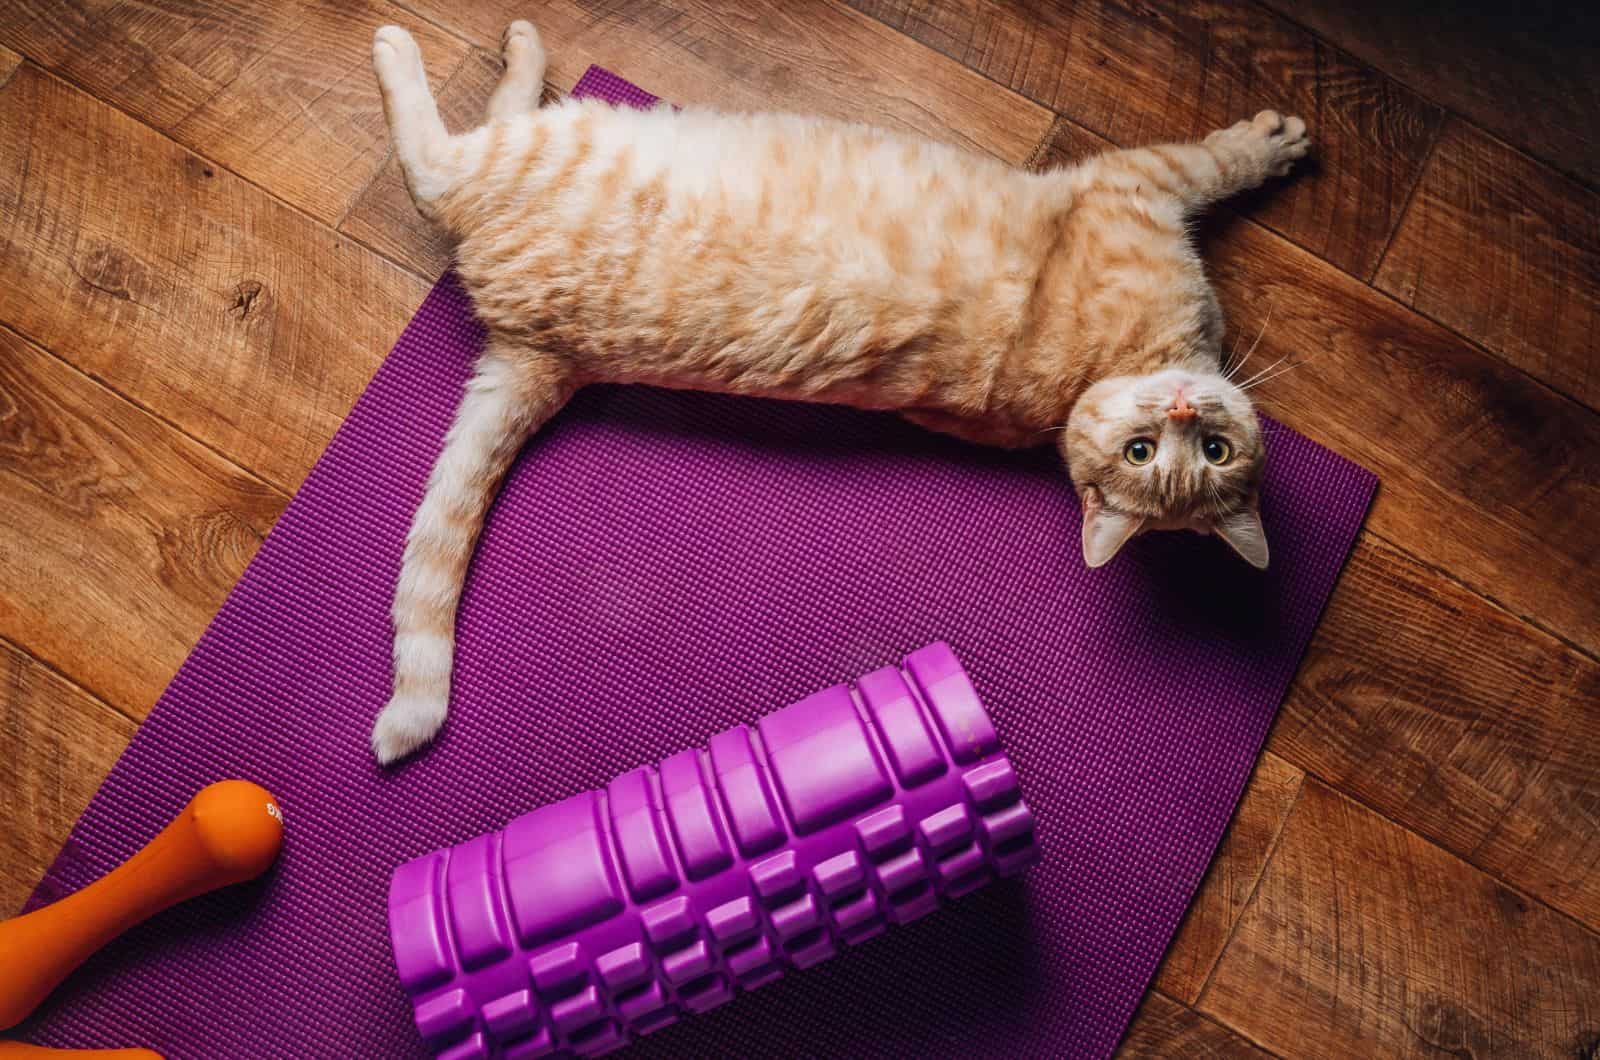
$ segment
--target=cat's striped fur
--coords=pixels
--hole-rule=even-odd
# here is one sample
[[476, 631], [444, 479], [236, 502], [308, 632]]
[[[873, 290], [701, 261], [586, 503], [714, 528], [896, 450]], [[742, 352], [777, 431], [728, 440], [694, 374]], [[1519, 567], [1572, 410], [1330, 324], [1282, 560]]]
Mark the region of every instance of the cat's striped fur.
[[[898, 410], [918, 423], [983, 443], [1022, 447], [1054, 439], [1085, 504], [1085, 558], [1098, 566], [1139, 529], [1181, 526], [1222, 533], [1253, 564], [1267, 561], [1254, 498], [1263, 453], [1249, 398], [1220, 373], [1221, 317], [1185, 228], [1196, 210], [1284, 171], [1307, 150], [1304, 123], [1268, 111], [1197, 143], [1109, 153], [1072, 168], [1036, 174], [923, 139], [858, 125], [790, 115], [620, 109], [577, 100], [538, 109], [545, 55], [534, 27], [518, 21], [504, 35], [505, 72], [481, 128], [451, 137], [440, 122], [413, 39], [395, 26], [378, 30], [373, 53], [395, 149], [417, 208], [458, 239], [458, 270], [490, 335], [413, 524], [395, 597], [395, 690], [372, 735], [377, 758], [388, 763], [428, 741], [443, 723], [449, 693], [455, 612], [467, 566], [492, 495], [523, 441], [589, 381], [629, 381]], [[1130, 438], [1148, 438], [1156, 457], [1137, 467], [1124, 456]], [[1228, 441], [1229, 460], [1208, 463], [1199, 446], [1216, 437]]]

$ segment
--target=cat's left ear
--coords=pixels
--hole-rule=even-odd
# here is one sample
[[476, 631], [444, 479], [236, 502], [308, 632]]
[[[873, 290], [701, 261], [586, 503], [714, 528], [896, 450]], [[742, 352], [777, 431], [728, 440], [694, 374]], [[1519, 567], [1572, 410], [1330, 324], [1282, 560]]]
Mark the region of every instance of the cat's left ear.
[[1269, 562], [1269, 551], [1263, 526], [1260, 518], [1258, 498], [1253, 494], [1245, 508], [1217, 521], [1213, 526], [1214, 532], [1230, 545], [1237, 554], [1257, 569], [1265, 570]]
[[1089, 486], [1082, 493], [1082, 511], [1083, 523], [1082, 540], [1084, 560], [1088, 568], [1098, 568], [1109, 562], [1126, 542], [1142, 528], [1145, 521], [1144, 517], [1109, 510], [1104, 507], [1102, 495], [1097, 488]]

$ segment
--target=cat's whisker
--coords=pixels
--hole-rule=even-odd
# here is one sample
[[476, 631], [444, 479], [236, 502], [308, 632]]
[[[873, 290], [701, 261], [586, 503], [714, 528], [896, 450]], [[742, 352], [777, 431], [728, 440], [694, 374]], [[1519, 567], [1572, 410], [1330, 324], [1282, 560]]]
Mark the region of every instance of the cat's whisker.
[[1235, 374], [1247, 363], [1261, 341], [1272, 317], [1276, 302], [1271, 302], [1257, 336], [1245, 354], [1227, 374], [1227, 378], [1231, 381]]
[[1242, 389], [1247, 389], [1256, 382], [1276, 369], [1291, 357], [1293, 353], [1286, 353], [1270, 365], [1263, 369], [1241, 384], [1236, 384]]
[[1239, 348], [1242, 341], [1242, 335], [1236, 334], [1235, 341], [1224, 363], [1223, 377], [1231, 381], [1243, 362], [1238, 360]]
[[1251, 403], [1257, 411], [1264, 412], [1280, 419], [1279, 413], [1282, 405], [1276, 398], [1270, 398], [1266, 396], [1251, 394]]
[[1251, 390], [1282, 375], [1295, 368], [1300, 367], [1307, 363], [1311, 359], [1307, 358], [1289, 363], [1281, 369], [1258, 379], [1254, 379], [1249, 383], [1239, 388], [1246, 391]]
[[1252, 389], [1293, 369], [1315, 361], [1324, 351], [1320, 351], [1290, 363], [1278, 371], [1259, 379], [1252, 379], [1243, 389]]

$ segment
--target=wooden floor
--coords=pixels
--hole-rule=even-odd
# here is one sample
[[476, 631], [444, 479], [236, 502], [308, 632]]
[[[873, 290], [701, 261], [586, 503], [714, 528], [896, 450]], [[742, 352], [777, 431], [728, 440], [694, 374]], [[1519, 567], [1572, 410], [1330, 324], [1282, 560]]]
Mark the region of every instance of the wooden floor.
[[917, 131], [1023, 164], [1046, 165], [1112, 145], [1194, 136], [1270, 105], [1305, 116], [1317, 141], [1315, 163], [1207, 228], [1208, 255], [1235, 335], [1260, 339], [1263, 364], [1290, 352], [1313, 361], [1268, 385], [1271, 412], [1380, 474], [1383, 487], [1218, 858], [1124, 1048], [1145, 1055], [1592, 1057], [1600, 1047], [1600, 296], [1600, 66], [1595, 17], [1473, 14], [1442, 3], [1178, 0], [885, 0], [713, 3], [700, 0], [191, 0], [172, 2], [10, 0], [0, 12], [0, 793], [0, 912], [16, 909], [446, 261], [412, 214], [388, 151], [368, 56], [373, 28], [396, 21], [417, 34], [449, 122], [473, 124], [497, 72], [497, 35], [511, 17], [534, 18], [551, 48], [550, 92], [564, 92], [595, 61], [674, 101], [809, 110]]

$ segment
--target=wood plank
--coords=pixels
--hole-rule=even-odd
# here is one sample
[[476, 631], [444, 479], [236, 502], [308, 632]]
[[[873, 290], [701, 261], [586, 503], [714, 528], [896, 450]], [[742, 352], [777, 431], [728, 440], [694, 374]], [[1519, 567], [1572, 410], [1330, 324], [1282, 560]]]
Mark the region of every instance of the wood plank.
[[1311, 163], [1298, 166], [1295, 175], [1237, 203], [1242, 211], [1358, 277], [1372, 276], [1442, 119], [1442, 111], [1393, 81], [1322, 44], [1311, 34], [1245, 0], [1100, 0], [1096, 2], [1039, 4], [1024, 0], [969, 0], [931, 5], [912, 0], [849, 0], [854, 6], [1124, 147], [1197, 138], [1268, 106], [1305, 117], [1315, 145]]
[[1561, 0], [1514, 4], [1462, 3], [1457, 0], [1413, 0], [1399, 4], [1386, 0], [1265, 0], [1272, 7], [1428, 97], [1521, 148], [1594, 185], [1600, 185], [1600, 82], [1593, 76], [1600, 59], [1600, 7]]
[[[340, 231], [369, 246], [421, 276], [433, 279], [449, 265], [453, 250], [448, 240], [418, 214], [406, 189], [396, 156], [391, 152], [373, 182], [339, 226]], [[498, 55], [473, 47], [449, 80], [437, 89], [437, 101], [442, 118], [452, 131], [465, 131], [481, 124], [487, 101], [504, 68]]]
[[282, 488], [293, 489], [310, 467], [427, 290], [421, 281], [135, 121], [27, 64], [0, 91], [0, 319]]
[[1376, 277], [1376, 284], [1408, 304], [1497, 353], [1525, 371], [1593, 408], [1600, 408], [1600, 197], [1456, 119], [1448, 123]]
[[0, 328], [0, 490], [6, 513], [0, 524], [0, 633], [135, 718], [146, 713], [245, 567], [284, 505], [287, 498], [15, 334]]
[[1270, 864], [1198, 1008], [1281, 1055], [1435, 1058], [1439, 1056], [1586, 1056], [1600, 1021], [1600, 938], [1315, 781], [1308, 780]]
[[1234, 1057], [1240, 1060], [1261, 1060], [1272, 1055], [1250, 1043], [1247, 1039], [1158, 992], [1153, 991], [1148, 994], [1135, 1014], [1116, 1055], [1124, 1060], [1149, 1057], [1164, 1060], [1215, 1060]]
[[1345, 570], [1270, 738], [1271, 751], [1502, 879], [1600, 930], [1600, 664], [1496, 608], [1372, 536], [1365, 536]]
[[0, 639], [0, 791], [5, 792], [7, 821], [5, 842], [0, 844], [0, 918], [15, 914], [57, 852], [61, 842], [136, 729], [136, 723]]
[[920, 133], [1019, 163], [1026, 159], [1052, 120], [1047, 109], [1022, 99], [885, 26], [828, 0], [761, 0], [735, 5], [706, 0], [624, 0], [607, 4], [599, 11], [580, 0], [553, 0], [532, 6], [524, 0], [491, 0], [467, 6], [448, 0], [409, 0], [410, 8], [482, 46], [496, 51], [502, 27], [515, 18], [528, 18], [537, 26], [549, 52], [548, 81], [567, 92], [591, 63], [603, 65], [677, 105], [706, 104], [728, 109], [794, 110]]
[[335, 224], [370, 181], [385, 157], [388, 140], [370, 57], [373, 29], [391, 21], [405, 26], [418, 36], [430, 76], [441, 82], [463, 59], [466, 45], [384, 0], [203, 0], [182, 4], [109, 4], [101, 0], [13, 0], [0, 24], [0, 40], [40, 64], [324, 221]]
[[[1490, 598], [1596, 653], [1600, 648], [1600, 566], [1592, 562], [1600, 550], [1600, 480], [1593, 474], [1600, 448], [1600, 417], [1537, 383], [1520, 372], [1260, 226], [1219, 214], [1203, 233], [1203, 251], [1237, 346], [1261, 340], [1250, 362], [1252, 371], [1287, 358], [1306, 362], [1253, 392], [1269, 414], [1378, 473], [1382, 483], [1367, 526]], [[1095, 137], [1060, 121], [1034, 162], [1041, 167], [1060, 163], [1094, 151]]]
[[23, 60], [20, 55], [4, 47], [0, 47], [0, 87], [2, 87]]
[[1156, 987], [1185, 1005], [1194, 1003], [1227, 943], [1237, 919], [1254, 890], [1304, 780], [1304, 772], [1275, 755], [1266, 753], [1257, 763], [1216, 854], [1155, 978]]

